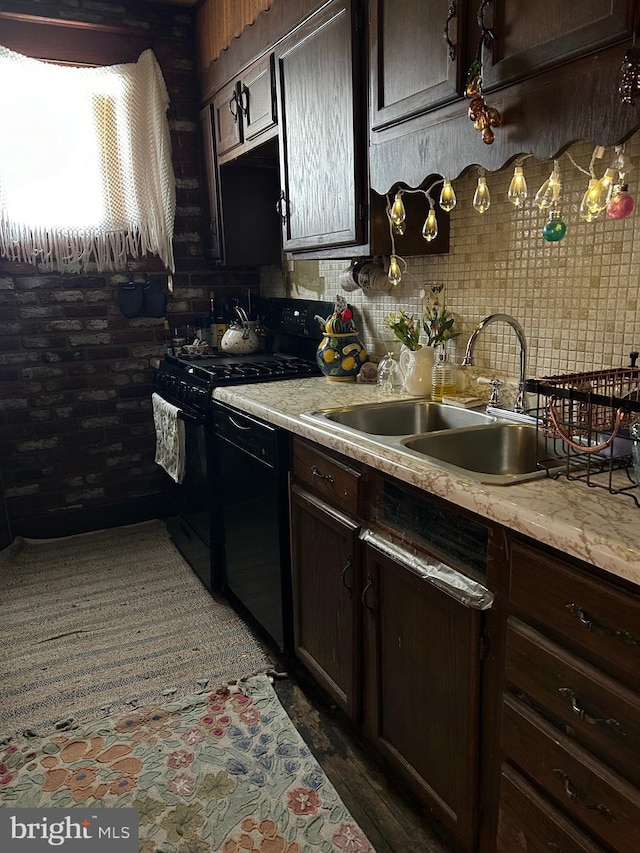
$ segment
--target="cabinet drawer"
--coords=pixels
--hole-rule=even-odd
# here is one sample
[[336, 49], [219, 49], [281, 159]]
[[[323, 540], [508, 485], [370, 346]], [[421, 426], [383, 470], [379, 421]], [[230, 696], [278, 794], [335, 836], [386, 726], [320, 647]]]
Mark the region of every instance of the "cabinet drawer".
[[563, 853], [602, 853], [602, 849], [590, 840], [556, 809], [540, 795], [509, 765], [503, 764], [502, 768], [497, 845], [497, 853], [549, 853], [554, 850]]
[[351, 516], [358, 516], [358, 503], [361, 473], [338, 460], [329, 456], [313, 446], [295, 439], [293, 451], [293, 475], [296, 481], [304, 485], [313, 493], [321, 497], [334, 508], [339, 509]]
[[506, 678], [516, 689], [525, 693], [538, 708], [548, 712], [571, 731], [573, 738], [635, 785], [640, 787], [640, 697], [601, 671], [561, 648], [533, 629], [511, 617], [508, 624], [506, 647]]
[[511, 696], [505, 694], [503, 706], [502, 746], [508, 758], [544, 789], [559, 808], [566, 812], [569, 816], [619, 853], [638, 853], [637, 833], [640, 822], [640, 792], [589, 754], [527, 707]]
[[581, 573], [553, 557], [515, 541], [512, 548], [509, 598], [512, 605], [541, 625], [569, 640], [573, 648], [600, 665], [633, 688], [640, 682], [640, 597], [621, 591], [606, 582]]

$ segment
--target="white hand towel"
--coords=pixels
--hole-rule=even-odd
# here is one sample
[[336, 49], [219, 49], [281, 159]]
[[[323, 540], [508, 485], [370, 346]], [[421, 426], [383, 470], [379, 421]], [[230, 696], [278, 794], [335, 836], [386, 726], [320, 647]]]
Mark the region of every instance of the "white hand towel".
[[161, 466], [177, 484], [181, 483], [184, 477], [185, 467], [185, 425], [183, 420], [179, 417], [180, 409], [165, 400], [155, 392], [152, 395], [153, 414], [156, 433], [156, 447], [155, 462]]

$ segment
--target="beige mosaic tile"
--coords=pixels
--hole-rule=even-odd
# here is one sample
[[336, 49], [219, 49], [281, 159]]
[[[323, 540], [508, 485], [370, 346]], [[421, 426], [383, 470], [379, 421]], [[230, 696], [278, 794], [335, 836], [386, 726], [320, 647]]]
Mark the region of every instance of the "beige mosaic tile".
[[[478, 174], [474, 166], [453, 182], [458, 202], [451, 214], [451, 247], [449, 255], [407, 258], [407, 270], [400, 285], [389, 293], [350, 292], [347, 297], [356, 310], [363, 341], [371, 353], [379, 357], [386, 350], [384, 316], [400, 307], [419, 315], [422, 310], [421, 291], [433, 283], [444, 282], [447, 306], [462, 317], [458, 355], [462, 354], [468, 336], [482, 318], [493, 313], [509, 313], [521, 323], [527, 336], [529, 350], [528, 375], [549, 375], [627, 365], [629, 352], [640, 348], [640, 300], [637, 293], [640, 270], [640, 233], [637, 209], [627, 220], [611, 220], [604, 214], [592, 224], [579, 219], [578, 209], [589, 177], [573, 165], [568, 155], [583, 169], [587, 170], [595, 147], [589, 143], [578, 143], [559, 158], [562, 186], [561, 214], [568, 227], [566, 237], [559, 243], [546, 243], [541, 234], [547, 215], [532, 203], [534, 195], [552, 170], [552, 162], [528, 158], [523, 162], [529, 195], [524, 207], [517, 209], [506, 198], [514, 164], [494, 173], [486, 172], [492, 205], [482, 216], [471, 207]], [[265, 295], [284, 295], [331, 300], [341, 289], [338, 275], [349, 263], [343, 261], [299, 261], [262, 269], [262, 287]], [[484, 331], [477, 344], [476, 359], [478, 370], [511, 376], [517, 374], [518, 350], [515, 335], [505, 326], [495, 325]], [[630, 192], [640, 200], [640, 135], [634, 135], [625, 148], [634, 167], [628, 176]], [[598, 178], [614, 159], [614, 148], [606, 148], [603, 159], [594, 161]], [[421, 229], [423, 222], [409, 222], [407, 226]]]

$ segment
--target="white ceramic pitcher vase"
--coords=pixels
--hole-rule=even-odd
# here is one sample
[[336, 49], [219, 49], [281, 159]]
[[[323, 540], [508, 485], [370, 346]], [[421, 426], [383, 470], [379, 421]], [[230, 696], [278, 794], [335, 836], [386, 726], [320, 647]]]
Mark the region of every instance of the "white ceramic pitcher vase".
[[432, 391], [432, 376], [434, 360], [434, 347], [422, 346], [419, 350], [412, 351], [403, 346], [400, 356], [400, 366], [404, 376], [404, 386], [407, 393], [413, 396], [431, 397]]

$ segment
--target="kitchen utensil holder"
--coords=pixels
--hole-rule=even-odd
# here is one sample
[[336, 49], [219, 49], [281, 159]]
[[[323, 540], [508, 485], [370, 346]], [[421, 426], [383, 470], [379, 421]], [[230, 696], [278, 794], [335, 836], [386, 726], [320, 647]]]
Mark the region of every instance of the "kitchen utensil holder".
[[629, 430], [631, 423], [640, 418], [640, 368], [627, 367], [526, 380], [525, 392], [537, 394], [537, 428], [544, 452], [537, 460], [539, 467], [549, 469], [555, 461], [556, 469], [551, 476], [564, 475], [567, 479], [585, 481], [589, 486], [606, 488], [611, 494], [624, 494], [630, 496], [639, 508], [638, 485], [634, 476], [633, 443]]

